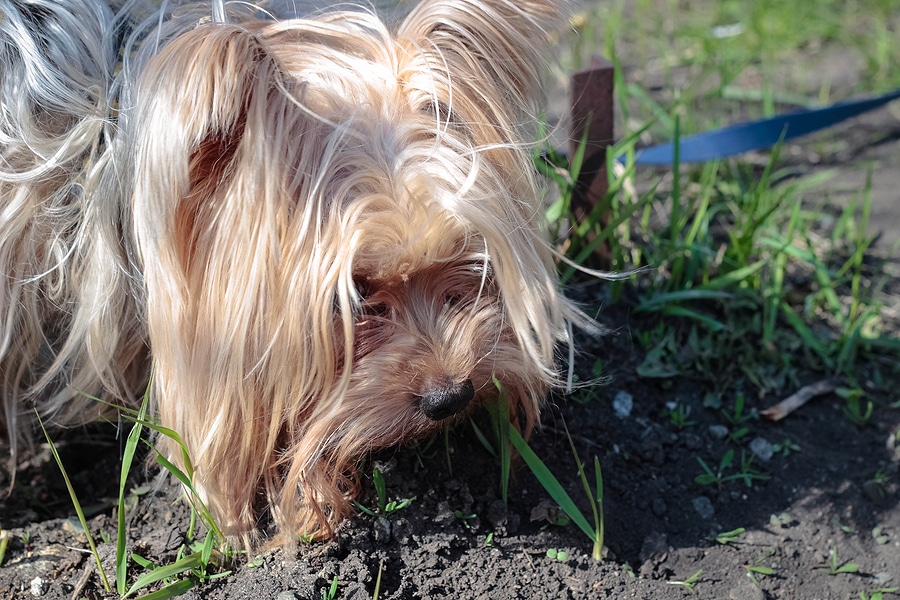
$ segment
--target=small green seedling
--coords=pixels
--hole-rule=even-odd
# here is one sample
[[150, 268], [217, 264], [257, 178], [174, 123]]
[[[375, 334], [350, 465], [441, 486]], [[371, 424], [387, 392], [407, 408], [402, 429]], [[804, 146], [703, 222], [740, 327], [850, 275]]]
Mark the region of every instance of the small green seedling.
[[678, 580], [668, 581], [667, 583], [671, 585], [676, 585], [681, 586], [687, 589], [692, 592], [694, 592], [694, 588], [699, 581], [702, 573], [702, 569], [700, 569], [685, 580]]
[[784, 512], [777, 515], [774, 514], [770, 516], [769, 521], [771, 526], [778, 527], [784, 527], [788, 525], [794, 521], [790, 514]]
[[469, 514], [466, 514], [459, 510], [455, 510], [454, 515], [456, 518], [461, 520], [463, 524], [466, 529], [471, 529], [472, 527], [470, 521], [477, 518], [477, 514], [473, 513]]
[[558, 550], [554, 548], [547, 549], [546, 555], [549, 559], [558, 561], [563, 562], [567, 560], [568, 556], [567, 552], [562, 550]]
[[701, 457], [696, 457], [705, 472], [695, 478], [695, 482], [701, 485], [707, 485], [716, 484], [720, 490], [725, 482], [735, 480], [742, 480], [747, 487], [752, 487], [754, 481], [770, 479], [770, 475], [765, 474], [752, 467], [753, 455], [748, 455], [742, 451], [740, 469], [737, 473], [725, 475], [725, 471], [731, 466], [734, 460], [734, 451], [730, 448], [723, 456], [716, 471], [713, 471]]
[[844, 415], [855, 425], [860, 428], [863, 428], [870, 418], [873, 411], [873, 404], [871, 400], [867, 400], [864, 407], [863, 402], [864, 392], [859, 389], [837, 388], [834, 392], [845, 400], [845, 405], [843, 408]]
[[484, 544], [485, 547], [491, 547], [493, 542], [494, 533], [492, 532], [491, 532], [487, 534]]
[[741, 457], [741, 468], [740, 472], [732, 476], [734, 479], [738, 479], [743, 481], [746, 487], [752, 487], [754, 481], [762, 481], [770, 479], [770, 475], [763, 473], [752, 467], [752, 463], [754, 458], [753, 454], [748, 455], [742, 450]]
[[322, 590], [322, 600], [334, 600], [337, 596], [338, 587], [339, 583], [339, 579], [336, 574], [333, 578], [329, 588]]
[[888, 535], [884, 534], [882, 526], [877, 526], [872, 529], [872, 536], [876, 543], [880, 545], [884, 545], [888, 543], [890, 539]]
[[737, 426], [753, 418], [753, 414], [745, 412], [745, 399], [743, 393], [738, 393], [735, 402], [734, 409], [730, 412], [724, 410], [720, 411], [727, 421], [733, 426]]
[[747, 575], [756, 586], [760, 586], [757, 576], [762, 575], [770, 576], [774, 574], [774, 570], [772, 568], [760, 565], [744, 565], [745, 570], [747, 571]]
[[860, 600], [883, 600], [883, 594], [894, 594], [900, 591], [900, 587], [891, 587], [889, 588], [882, 588], [866, 591], [860, 591], [859, 594]]
[[745, 528], [741, 527], [730, 531], [717, 534], [713, 540], [721, 545], [725, 545], [736, 544], [739, 540], [740, 536], [745, 532]]
[[725, 481], [724, 471], [730, 466], [733, 461], [734, 455], [734, 451], [729, 448], [723, 456], [716, 471], [713, 471], [701, 457], [696, 457], [702, 468], [704, 473], [695, 477], [695, 482], [701, 485], [710, 485], [715, 483], [720, 489]]
[[856, 573], [860, 570], [858, 564], [852, 563], [840, 564], [838, 557], [837, 546], [832, 546], [830, 553], [830, 559], [828, 565], [818, 568], [827, 572], [828, 574], [833, 576], [844, 573]]
[[789, 439], [786, 438], [783, 442], [774, 444], [772, 446], [773, 452], [776, 454], [780, 454], [785, 457], [787, 457], [792, 453], [801, 451], [800, 446], [796, 444]]
[[680, 403], [676, 403], [673, 408], [667, 408], [665, 413], [673, 427], [679, 430], [696, 424], [696, 422], [689, 419], [691, 408]]
[[594, 469], [595, 485], [592, 489], [571, 436], [565, 428], [578, 472], [593, 513], [594, 527], [590, 525], [587, 519], [571, 498], [566, 490], [545, 464], [528, 445], [520, 433], [514, 427], [509, 427], [507, 433], [512, 445], [548, 494], [566, 514], [593, 542], [592, 557], [597, 561], [602, 560], [602, 550], [604, 539], [603, 495], [602, 474], [598, 456], [594, 458]]
[[850, 534], [854, 534], [855, 530], [853, 526], [842, 524], [838, 517], [833, 517], [831, 521], [831, 525], [845, 533]]
[[761, 563], [768, 558], [774, 555], [774, 548], [769, 548], [764, 550], [753, 563], [744, 565], [748, 578], [758, 587], [760, 587], [758, 576], [770, 576], [774, 574], [774, 569], [763, 565]]
[[[417, 497], [413, 497], [408, 499], [388, 501], [387, 497], [386, 484], [383, 475], [378, 467], [373, 467], [373, 483], [375, 488], [377, 499], [377, 513], [387, 516], [394, 513], [410, 505]], [[376, 516], [376, 511], [368, 508], [359, 503], [354, 501], [354, 505], [359, 509], [370, 516]]]
[[0, 529], [0, 567], [3, 564], [10, 537], [8, 531], [4, 529]]

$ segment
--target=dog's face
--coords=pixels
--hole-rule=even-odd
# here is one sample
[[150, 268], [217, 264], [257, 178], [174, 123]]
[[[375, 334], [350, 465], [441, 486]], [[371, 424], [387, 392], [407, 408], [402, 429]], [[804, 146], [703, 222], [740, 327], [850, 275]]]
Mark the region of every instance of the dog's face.
[[347, 498], [355, 489], [354, 464], [369, 451], [421, 438], [463, 418], [496, 392], [495, 377], [510, 396], [510, 412], [530, 431], [547, 388], [556, 381], [553, 346], [565, 336], [564, 318], [575, 313], [558, 294], [553, 259], [541, 225], [543, 211], [530, 167], [528, 128], [538, 91], [541, 52], [548, 44], [543, 27], [556, 2], [466, 1], [423, 3], [393, 34], [369, 15], [344, 13], [314, 21], [200, 26], [176, 37], [146, 64], [133, 99], [137, 108], [129, 124], [135, 140], [134, 223], [147, 291], [146, 315], [154, 362], [154, 394], [163, 424], [180, 432], [196, 466], [197, 488], [231, 531], [250, 531], [257, 521], [261, 489], [282, 532], [325, 533], [349, 509]]

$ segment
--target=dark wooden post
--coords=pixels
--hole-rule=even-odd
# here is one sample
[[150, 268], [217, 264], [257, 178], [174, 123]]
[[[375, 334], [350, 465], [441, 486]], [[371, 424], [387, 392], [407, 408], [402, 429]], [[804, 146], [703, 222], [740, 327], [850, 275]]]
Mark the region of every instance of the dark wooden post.
[[[608, 189], [608, 179], [606, 165], [606, 148], [614, 142], [613, 117], [614, 67], [609, 61], [597, 56], [592, 56], [591, 65], [572, 74], [570, 81], [570, 105], [572, 124], [569, 145], [569, 157], [574, 156], [587, 129], [586, 145], [583, 166], [576, 182], [572, 203], [573, 212], [580, 219], [590, 214], [593, 208], [602, 200]], [[608, 248], [602, 245], [595, 253], [595, 258], [605, 267], [609, 260]], [[609, 217], [603, 216], [600, 221], [605, 225]]]

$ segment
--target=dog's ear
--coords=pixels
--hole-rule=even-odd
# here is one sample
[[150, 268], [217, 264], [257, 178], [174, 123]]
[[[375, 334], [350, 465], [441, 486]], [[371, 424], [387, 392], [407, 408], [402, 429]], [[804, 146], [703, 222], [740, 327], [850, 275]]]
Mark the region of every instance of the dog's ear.
[[565, 17], [567, 1], [561, 0], [424, 0], [407, 18], [398, 30], [398, 38], [410, 40], [419, 52], [430, 58], [430, 69], [434, 72], [446, 71], [453, 86], [465, 88], [464, 94], [471, 99], [483, 94], [486, 103], [494, 100], [490, 95], [477, 91], [490, 89], [508, 103], [519, 101], [530, 103], [539, 99], [541, 87], [541, 73], [553, 41], [552, 37]]
[[[254, 33], [235, 26], [219, 24], [204, 24], [178, 36], [149, 61], [142, 73], [133, 100], [137, 107], [132, 139], [135, 143], [135, 205], [137, 236], [156, 246], [161, 239], [171, 239], [177, 251], [177, 270], [188, 271], [202, 228], [199, 220], [216, 209], [209, 206], [217, 194], [226, 189], [235, 172], [234, 161], [244, 138], [249, 111], [262, 111], [273, 88], [272, 79], [280, 76], [277, 65]], [[151, 217], [144, 223], [142, 216]]]
[[[154, 357], [153, 394], [161, 420], [180, 434], [197, 468], [195, 484], [223, 525], [234, 532], [254, 529], [253, 502], [264, 473], [277, 470], [269, 461], [279, 431], [281, 408], [265, 405], [269, 398], [258, 379], [272, 342], [270, 326], [279, 313], [272, 305], [278, 302], [273, 281], [280, 253], [277, 241], [285, 210], [276, 200], [292, 157], [277, 142], [294, 139], [296, 123], [284, 123], [290, 105], [279, 63], [254, 31], [225, 24], [203, 24], [174, 38], [145, 64], [127, 114], [132, 117], [125, 137], [134, 147], [133, 225], [146, 288], [146, 321]], [[160, 437], [161, 449], [177, 458], [181, 451], [169, 440]]]

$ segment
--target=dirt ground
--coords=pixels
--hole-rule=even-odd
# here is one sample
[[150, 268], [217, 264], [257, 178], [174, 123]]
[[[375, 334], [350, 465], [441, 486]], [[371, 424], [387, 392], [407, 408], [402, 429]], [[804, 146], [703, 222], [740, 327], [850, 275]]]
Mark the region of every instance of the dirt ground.
[[[200, 585], [182, 596], [187, 599], [319, 599], [337, 575], [339, 600], [371, 599], [381, 569], [380, 599], [685, 598], [744, 600], [791, 598], [844, 600], [900, 586], [900, 365], [876, 358], [860, 366], [858, 376], [876, 407], [873, 418], [861, 429], [842, 415], [843, 399], [826, 393], [779, 423], [761, 418], [758, 413], [805, 385], [826, 379], [826, 373], [802, 372], [763, 398], [739, 379], [722, 398], [722, 410], [703, 405], [709, 389], [696, 377], [656, 378], [638, 375], [646, 354], [632, 334], [647, 327], [622, 304], [605, 303], [605, 285], [593, 283], [573, 291], [577, 297], [595, 299], [598, 319], [615, 332], [597, 341], [584, 340], [580, 363], [588, 369], [599, 358], [611, 382], [570, 398], [555, 397], [531, 442], [584, 511], [588, 509], [562, 423], [566, 424], [583, 460], [598, 456], [603, 469], [606, 554], [602, 562], [591, 560], [591, 543], [575, 525], [550, 525], [555, 510], [546, 493], [524, 466], [516, 470], [507, 506], [500, 499], [498, 464], [467, 426], [452, 432], [446, 449], [442, 440], [375, 456], [392, 499], [415, 498], [408, 506], [385, 518], [360, 514], [345, 524], [332, 542], [305, 546], [290, 556], [277, 549], [235, 566], [229, 576]], [[39, 448], [34, 457], [20, 468], [12, 495], [0, 497], [0, 526], [11, 534], [0, 576], [0, 598], [95, 599], [116, 597], [103, 591], [60, 475], [47, 450]], [[833, 130], [825, 140], [803, 140], [786, 148], [790, 161], [813, 170], [838, 166], [842, 172], [822, 193], [836, 200], [860, 190], [868, 161], [877, 161], [873, 181], [874, 224], [885, 248], [900, 236], [900, 113], [895, 105]], [[113, 536], [99, 547], [109, 574], [114, 572], [115, 501], [120, 443], [107, 427], [71, 433], [58, 444], [81, 501], [89, 502], [90, 526], [96, 537]], [[188, 527], [188, 513], [175, 485], [167, 481], [152, 489], [152, 475], [137, 473], [133, 506], [128, 515], [130, 551], [158, 561], [173, 560]], [[737, 447], [765, 479], [702, 485], [694, 479], [703, 473], [698, 456], [715, 470], [726, 449]], [[743, 388], [748, 419], [737, 426], [726, 419]], [[674, 426], [669, 411], [678, 404], [689, 409], [686, 426]], [[371, 479], [366, 479], [362, 505], [376, 505]], [[748, 429], [738, 445], [726, 438], [742, 426]], [[744, 527], [732, 544], [717, 535]], [[678, 585], [702, 569], [693, 586]], [[550, 549], [567, 553], [564, 560], [547, 556]], [[9, 486], [7, 474], [0, 474], [0, 488]], [[741, 455], [726, 473], [736, 473]], [[896, 316], [900, 306], [885, 307]]]
[[[898, 482], [900, 410], [885, 407], [896, 400], [896, 369], [892, 381], [868, 382], [877, 404], [876, 417], [860, 430], [841, 414], [842, 401], [831, 395], [814, 400], [779, 424], [758, 418], [757, 411], [776, 399], [747, 397], [746, 449], [781, 446], [768, 460], [764, 449], [752, 466], [771, 478], [751, 485], [729, 480], [720, 487], [694, 482], [702, 472], [697, 456], [714, 468], [730, 443], [723, 437], [735, 430], [719, 411], [703, 407], [704, 390], [689, 378], [659, 380], [639, 376], [634, 372], [644, 355], [629, 338], [630, 317], [613, 309], [603, 316], [620, 329], [595, 349], [596, 356], [612, 367], [613, 381], [585, 403], [561, 398], [554, 402], [532, 443], [583, 509], [587, 508], [562, 425], [564, 419], [583, 459], [598, 455], [603, 468], [607, 553], [602, 563], [591, 560], [589, 540], [573, 525], [548, 525], [553, 505], [533, 476], [523, 467], [516, 472], [507, 507], [499, 496], [499, 467], [467, 426], [452, 433], [449, 444], [451, 473], [442, 441], [377, 457], [391, 498], [416, 498], [409, 506], [384, 519], [362, 514], [344, 525], [333, 542], [309, 546], [288, 557], [279, 550], [266, 553], [252, 566], [238, 565], [232, 574], [189, 591], [183, 598], [223, 599], [228, 598], [319, 599], [335, 575], [339, 578], [338, 599], [372, 599], [377, 572], [382, 569], [380, 598], [674, 598], [692, 595], [676, 583], [703, 569], [693, 591], [697, 598], [742, 600], [772, 598], [846, 599], [859, 597], [857, 592], [900, 585], [900, 515]], [[13, 537], [0, 576], [1, 598], [104, 598], [92, 558], [87, 552], [55, 465], [44, 451], [20, 473], [15, 494], [0, 503], [3, 524]], [[94, 535], [113, 534], [117, 443], [107, 435], [85, 438], [82, 434], [60, 443], [80, 496], [104, 502], [90, 522]], [[187, 514], [176, 487], [168, 484], [156, 491], [142, 491], [129, 515], [131, 551], [156, 560], [173, 560], [187, 527]], [[666, 404], [672, 401], [691, 408], [688, 426], [678, 429], [666, 415]], [[732, 545], [715, 541], [716, 535], [739, 528], [747, 530]], [[857, 572], [830, 574], [832, 548], [839, 566], [857, 564]], [[113, 573], [114, 540], [100, 545], [109, 572]], [[616, 416], [625, 393], [633, 400], [630, 414]], [[772, 574], [748, 578], [748, 566], [772, 568]], [[374, 492], [369, 482], [361, 503], [375, 506]], [[548, 548], [567, 552], [566, 561], [547, 557]], [[797, 385], [819, 380], [812, 372]]]

